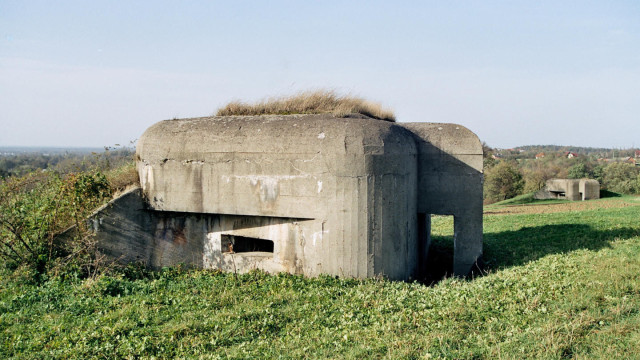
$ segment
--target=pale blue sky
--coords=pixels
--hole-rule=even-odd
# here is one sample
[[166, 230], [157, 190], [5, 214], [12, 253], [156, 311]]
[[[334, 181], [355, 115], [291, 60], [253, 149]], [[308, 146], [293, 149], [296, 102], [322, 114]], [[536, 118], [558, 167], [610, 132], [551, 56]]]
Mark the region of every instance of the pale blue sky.
[[533, 144], [549, 144], [623, 148], [640, 145], [640, 1], [220, 1], [23, 1], [0, 0], [0, 146], [108, 146], [137, 139], [148, 126], [162, 119], [211, 115], [217, 108], [236, 98], [249, 101], [311, 89], [328, 88], [378, 101], [394, 110], [399, 121], [453, 122], [467, 126], [491, 146], [500, 147]]

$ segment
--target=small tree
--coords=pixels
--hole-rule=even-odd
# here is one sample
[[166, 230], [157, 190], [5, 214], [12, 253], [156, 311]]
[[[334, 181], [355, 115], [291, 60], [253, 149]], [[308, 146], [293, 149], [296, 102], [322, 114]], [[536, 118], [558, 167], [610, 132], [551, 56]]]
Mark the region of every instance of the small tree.
[[628, 194], [640, 193], [640, 188], [638, 185], [638, 178], [640, 175], [640, 169], [632, 164], [620, 162], [614, 162], [604, 168], [602, 176], [602, 187], [610, 191]]
[[492, 202], [502, 201], [516, 196], [522, 193], [524, 185], [523, 177], [516, 166], [511, 163], [502, 161], [495, 166], [487, 170], [485, 174], [484, 191], [484, 198]]
[[525, 185], [524, 186], [524, 193], [528, 193], [537, 191], [541, 189], [545, 186], [547, 180], [551, 177], [542, 169], [537, 169], [539, 170], [526, 171], [523, 177]]
[[589, 178], [592, 176], [589, 172], [588, 168], [584, 162], [579, 162], [570, 167], [568, 171], [568, 178], [571, 179], [576, 179]]
[[606, 166], [599, 164], [593, 168], [593, 176], [601, 185], [602, 186], [604, 182], [603, 183], [603, 178], [606, 167]]

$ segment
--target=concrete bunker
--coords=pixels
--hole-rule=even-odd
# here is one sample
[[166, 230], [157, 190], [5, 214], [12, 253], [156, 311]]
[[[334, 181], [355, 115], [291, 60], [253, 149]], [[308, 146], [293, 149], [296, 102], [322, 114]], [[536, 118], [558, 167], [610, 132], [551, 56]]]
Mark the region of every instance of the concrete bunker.
[[534, 198], [539, 199], [565, 199], [573, 201], [581, 201], [601, 198], [600, 197], [600, 186], [598, 181], [593, 179], [551, 179], [547, 180], [544, 188], [534, 194]]
[[418, 277], [424, 267], [430, 239], [430, 214], [454, 215], [454, 274], [467, 275], [482, 255], [482, 146], [476, 135], [460, 125], [427, 123], [392, 123], [354, 114], [345, 119], [326, 114], [309, 115], [226, 116], [162, 121], [152, 126], [142, 135], [137, 147], [137, 163], [141, 187], [122, 196], [97, 213], [93, 219], [100, 244], [106, 253], [126, 261], [141, 261], [153, 268], [184, 263], [200, 267], [242, 272], [257, 269], [273, 272], [287, 272], [311, 276], [326, 274], [360, 278], [382, 276], [392, 279], [408, 279]]

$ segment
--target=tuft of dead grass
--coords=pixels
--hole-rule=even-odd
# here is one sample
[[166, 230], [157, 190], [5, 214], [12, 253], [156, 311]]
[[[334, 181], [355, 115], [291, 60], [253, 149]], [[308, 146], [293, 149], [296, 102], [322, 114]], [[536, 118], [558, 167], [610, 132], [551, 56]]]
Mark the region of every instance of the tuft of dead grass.
[[118, 196], [132, 187], [140, 185], [138, 173], [134, 162], [131, 162], [120, 167], [116, 169], [109, 171], [106, 175], [109, 183], [114, 193], [114, 198]]
[[345, 117], [350, 114], [360, 114], [380, 120], [395, 122], [395, 117], [392, 111], [383, 108], [381, 104], [369, 101], [358, 97], [337, 95], [334, 91], [320, 90], [303, 92], [294, 95], [281, 97], [273, 97], [254, 104], [249, 104], [239, 101], [233, 101], [218, 110], [216, 114], [218, 116], [245, 115], [243, 116], [258, 115], [278, 115], [301, 114], [315, 114], [330, 113], [337, 117]]

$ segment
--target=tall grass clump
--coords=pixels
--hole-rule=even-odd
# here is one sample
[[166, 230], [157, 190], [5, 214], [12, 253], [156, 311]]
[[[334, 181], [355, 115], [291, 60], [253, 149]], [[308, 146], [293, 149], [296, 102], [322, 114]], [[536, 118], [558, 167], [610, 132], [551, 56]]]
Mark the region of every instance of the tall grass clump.
[[382, 108], [381, 104], [369, 101], [358, 97], [337, 95], [334, 91], [319, 90], [303, 92], [294, 95], [281, 97], [274, 97], [252, 104], [239, 101], [233, 101], [218, 110], [216, 116], [222, 116], [241, 115], [245, 116], [258, 115], [278, 115], [301, 114], [331, 114], [337, 117], [343, 117], [355, 113], [382, 120], [394, 122], [396, 117], [390, 110]]

